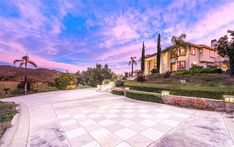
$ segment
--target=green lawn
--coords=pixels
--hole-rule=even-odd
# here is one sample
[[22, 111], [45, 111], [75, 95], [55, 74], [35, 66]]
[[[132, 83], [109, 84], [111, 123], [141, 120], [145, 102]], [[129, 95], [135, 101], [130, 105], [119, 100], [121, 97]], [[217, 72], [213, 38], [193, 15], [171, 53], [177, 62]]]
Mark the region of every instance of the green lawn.
[[[147, 81], [146, 82], [126, 81], [125, 80], [124, 86], [129, 87], [133, 90], [138, 90], [142, 91], [155, 92], [159, 93], [164, 90], [166, 90], [170, 91], [170, 94], [175, 95], [187, 96], [196, 97], [206, 98], [217, 99], [222, 99], [224, 94], [225, 95], [234, 95], [234, 79], [227, 76], [229, 76], [230, 75], [218, 74], [198, 74], [194, 75], [175, 75], [165, 79], [160, 76], [151, 76], [147, 77]], [[179, 80], [186, 80], [186, 83], [182, 84]]]

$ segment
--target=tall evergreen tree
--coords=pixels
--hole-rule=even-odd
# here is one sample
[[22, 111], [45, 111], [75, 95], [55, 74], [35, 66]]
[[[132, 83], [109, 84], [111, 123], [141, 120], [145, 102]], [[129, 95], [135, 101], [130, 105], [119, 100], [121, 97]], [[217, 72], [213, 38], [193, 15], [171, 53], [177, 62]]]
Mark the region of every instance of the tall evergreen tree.
[[141, 63], [141, 69], [142, 73], [144, 73], [145, 67], [145, 50], [144, 41], [143, 44], [142, 50]]
[[157, 40], [157, 71], [160, 72], [160, 62], [161, 48], [161, 37], [159, 32]]

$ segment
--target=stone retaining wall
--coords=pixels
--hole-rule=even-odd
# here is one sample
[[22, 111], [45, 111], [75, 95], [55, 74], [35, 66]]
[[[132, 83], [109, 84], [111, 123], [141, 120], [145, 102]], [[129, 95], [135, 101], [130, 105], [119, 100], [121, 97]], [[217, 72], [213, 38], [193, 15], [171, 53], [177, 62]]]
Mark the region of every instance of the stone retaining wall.
[[190, 97], [181, 96], [169, 95], [163, 95], [162, 98], [164, 103], [167, 104], [173, 105], [190, 108], [204, 109], [207, 110], [227, 112], [234, 112], [234, 103], [226, 102], [223, 100], [208, 99], [204, 98]]

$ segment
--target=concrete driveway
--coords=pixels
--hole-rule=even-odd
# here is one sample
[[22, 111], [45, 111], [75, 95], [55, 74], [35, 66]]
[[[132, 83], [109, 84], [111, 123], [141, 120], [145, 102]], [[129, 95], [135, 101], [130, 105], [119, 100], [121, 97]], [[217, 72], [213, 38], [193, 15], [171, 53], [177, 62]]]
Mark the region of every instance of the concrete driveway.
[[234, 146], [232, 138], [233, 132], [234, 120], [223, 113], [187, 109], [161, 104], [133, 100], [122, 96], [118, 96], [103, 92], [99, 92], [94, 89], [86, 89], [82, 90], [60, 91], [53, 92], [42, 93], [5, 99], [7, 101], [14, 101], [21, 104], [21, 111], [13, 139], [10, 146], [25, 146], [37, 147], [41, 146], [46, 147], [65, 147], [69, 146], [78, 147], [97, 147], [101, 146], [110, 147], [114, 146], [119, 147], [123, 147], [170, 146], [213, 146], [230, 147]]

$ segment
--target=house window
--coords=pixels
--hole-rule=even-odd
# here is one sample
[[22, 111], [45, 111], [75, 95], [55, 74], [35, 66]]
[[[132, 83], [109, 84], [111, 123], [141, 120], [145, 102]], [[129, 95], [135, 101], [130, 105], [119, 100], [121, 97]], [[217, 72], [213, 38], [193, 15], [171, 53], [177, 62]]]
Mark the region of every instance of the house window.
[[176, 52], [172, 51], [170, 53], [170, 58], [175, 58], [175, 53]]
[[210, 57], [213, 58], [215, 57], [215, 52], [213, 51], [209, 51]]
[[178, 61], [178, 70], [186, 70], [186, 61]]
[[195, 48], [191, 48], [191, 53], [190, 51], [191, 55], [196, 55], [196, 49]]
[[181, 56], [185, 56], [186, 54], [186, 52], [184, 48], [180, 48], [178, 53], [180, 57]]

